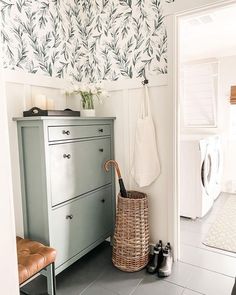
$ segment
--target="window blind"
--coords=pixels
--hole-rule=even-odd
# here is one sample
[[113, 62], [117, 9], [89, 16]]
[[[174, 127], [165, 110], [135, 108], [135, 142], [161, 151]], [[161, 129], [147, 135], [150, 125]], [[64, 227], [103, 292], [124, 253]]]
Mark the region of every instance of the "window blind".
[[216, 125], [216, 111], [217, 89], [217, 83], [218, 63], [214, 62], [210, 62], [206, 63], [188, 64], [183, 65], [182, 70], [182, 108], [184, 123], [184, 127], [212, 127]]

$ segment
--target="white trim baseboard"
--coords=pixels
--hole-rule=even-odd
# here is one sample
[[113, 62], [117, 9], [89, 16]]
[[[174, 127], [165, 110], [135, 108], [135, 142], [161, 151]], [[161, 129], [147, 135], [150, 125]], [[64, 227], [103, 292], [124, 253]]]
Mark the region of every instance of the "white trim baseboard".
[[[15, 83], [34, 86], [50, 88], [61, 89], [66, 89], [70, 85], [70, 81], [64, 79], [45, 76], [43, 75], [27, 73], [23, 71], [7, 70], [6, 68], [4, 71], [4, 78], [5, 82], [11, 83]], [[133, 79], [122, 79], [115, 81], [104, 81], [105, 88], [109, 91], [118, 91], [128, 89], [137, 89], [143, 87], [142, 83], [143, 79], [139, 78]], [[154, 76], [149, 78], [149, 87], [154, 87], [167, 86], [168, 82], [167, 74], [159, 74], [161, 75]]]
[[63, 79], [51, 77], [37, 74], [33, 74], [22, 71], [10, 70], [4, 69], [4, 78], [5, 82], [22, 84], [27, 85], [43, 87], [50, 88], [60, 89], [64, 89], [69, 86], [70, 82], [64, 79]]
[[[143, 87], [143, 85], [142, 83], [144, 79], [139, 78], [136, 78], [132, 79], [121, 79], [117, 81], [104, 81], [105, 87], [109, 91], [117, 91], [131, 89], [138, 89]], [[166, 74], [162, 74], [148, 78], [149, 83], [148, 84], [149, 87], [156, 87], [167, 86], [168, 84], [168, 75]]]

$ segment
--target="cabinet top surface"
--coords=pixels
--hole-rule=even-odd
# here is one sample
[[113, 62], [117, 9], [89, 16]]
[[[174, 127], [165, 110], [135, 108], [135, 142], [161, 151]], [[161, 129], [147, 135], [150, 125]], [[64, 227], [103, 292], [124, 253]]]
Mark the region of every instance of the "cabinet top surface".
[[85, 121], [102, 120], [114, 120], [117, 118], [115, 117], [83, 117], [75, 116], [71, 117], [63, 116], [34, 116], [30, 117], [14, 117], [13, 120], [16, 121], [33, 121], [38, 120], [36, 121], [47, 120], [78, 120]]

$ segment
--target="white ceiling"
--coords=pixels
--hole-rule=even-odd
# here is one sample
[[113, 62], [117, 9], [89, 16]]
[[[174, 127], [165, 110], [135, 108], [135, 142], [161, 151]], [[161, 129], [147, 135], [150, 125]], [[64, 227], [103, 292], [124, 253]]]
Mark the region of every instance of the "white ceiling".
[[192, 15], [181, 19], [180, 22], [180, 53], [182, 61], [186, 61], [207, 58], [219, 58], [219, 57], [236, 55], [236, 5], [232, 5], [224, 8], [208, 11], [204, 13]]

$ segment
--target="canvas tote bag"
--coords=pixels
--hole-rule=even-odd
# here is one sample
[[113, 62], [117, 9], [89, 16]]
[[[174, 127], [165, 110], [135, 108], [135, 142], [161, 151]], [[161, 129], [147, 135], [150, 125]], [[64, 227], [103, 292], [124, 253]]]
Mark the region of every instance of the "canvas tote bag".
[[145, 93], [143, 101], [142, 101], [138, 119], [137, 121], [134, 148], [133, 164], [132, 167], [131, 174], [139, 187], [144, 187], [149, 185], [157, 179], [161, 172], [159, 159], [158, 154], [156, 139], [155, 129], [150, 109], [150, 102], [147, 85], [145, 85]]

